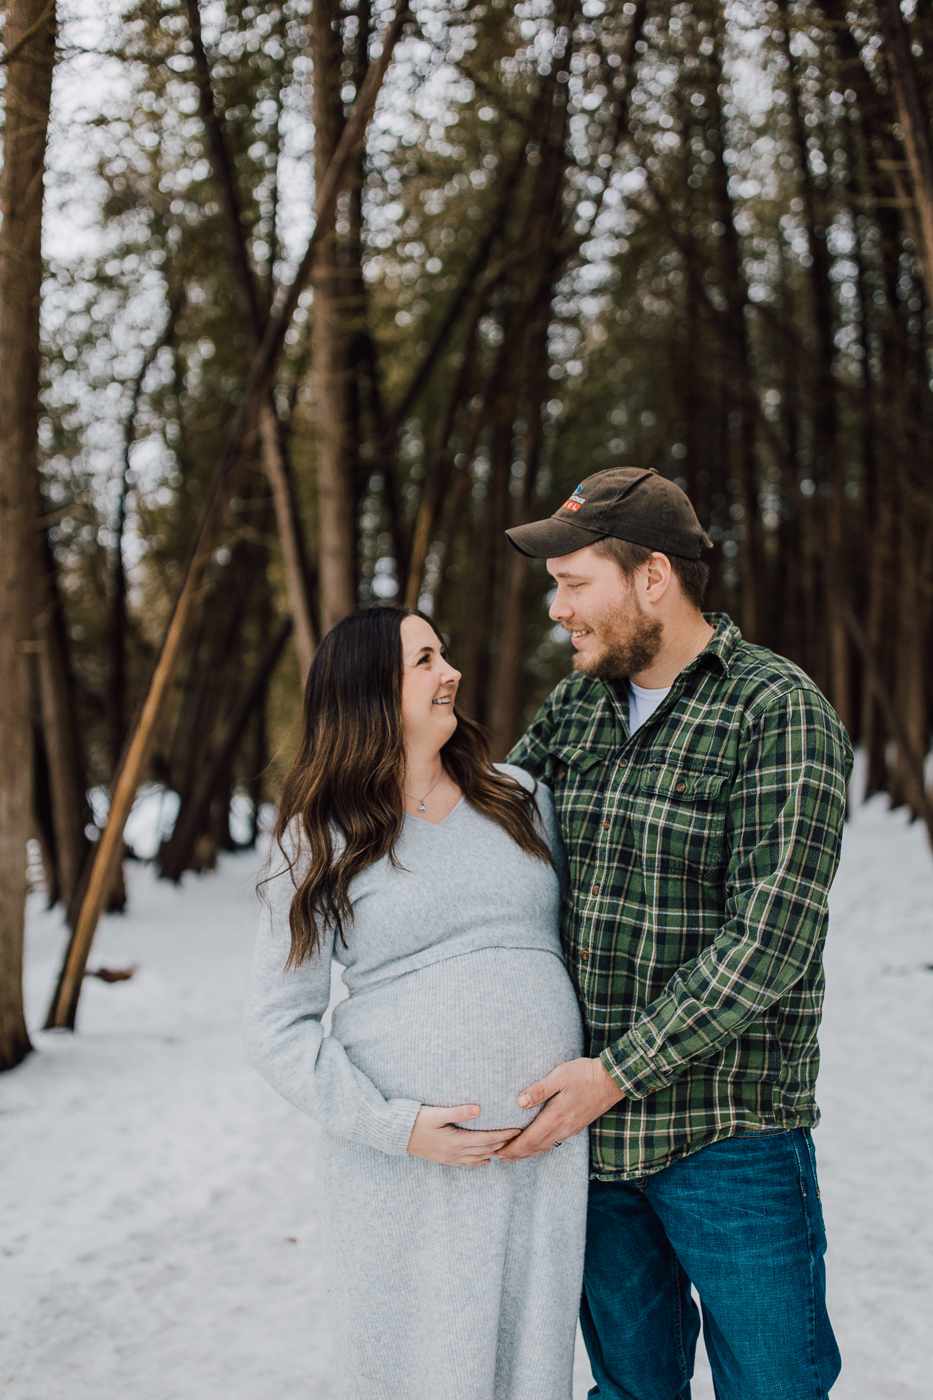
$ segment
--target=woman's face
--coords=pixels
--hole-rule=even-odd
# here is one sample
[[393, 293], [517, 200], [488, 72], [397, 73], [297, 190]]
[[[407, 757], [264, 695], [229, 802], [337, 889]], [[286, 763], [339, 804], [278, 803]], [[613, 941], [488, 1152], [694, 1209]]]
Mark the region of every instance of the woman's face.
[[400, 630], [403, 658], [402, 703], [402, 721], [406, 743], [423, 744], [427, 739], [436, 743], [438, 749], [451, 737], [457, 724], [453, 703], [461, 674], [444, 659], [442, 643], [430, 625], [418, 616], [408, 616], [402, 620]]

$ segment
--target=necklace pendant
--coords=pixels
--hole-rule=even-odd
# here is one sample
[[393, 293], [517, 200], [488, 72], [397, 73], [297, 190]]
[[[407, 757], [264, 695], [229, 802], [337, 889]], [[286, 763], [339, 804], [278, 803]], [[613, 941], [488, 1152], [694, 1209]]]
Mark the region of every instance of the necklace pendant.
[[423, 799], [418, 805], [417, 811], [421, 812], [426, 811], [426, 805]]

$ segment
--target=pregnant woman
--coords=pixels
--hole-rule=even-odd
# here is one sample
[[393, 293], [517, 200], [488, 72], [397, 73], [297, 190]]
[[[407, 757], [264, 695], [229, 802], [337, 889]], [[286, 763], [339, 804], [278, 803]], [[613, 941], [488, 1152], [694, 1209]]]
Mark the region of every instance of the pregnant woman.
[[[265, 883], [266, 905], [247, 997], [247, 1047], [253, 1063], [283, 1096], [322, 1124], [317, 1173], [341, 1400], [571, 1400], [574, 1335], [581, 1286], [588, 1167], [585, 1133], [528, 1160], [503, 1162], [494, 1155], [535, 1117], [515, 1103], [520, 1091], [583, 1051], [577, 1002], [562, 961], [558, 930], [560, 848], [550, 794], [517, 768], [491, 766], [481, 732], [454, 709], [458, 678], [429, 619], [412, 610], [381, 606], [350, 615], [325, 637], [308, 677], [301, 746], [284, 788], [276, 833], [288, 867]], [[329, 1001], [332, 959], [341, 965], [349, 996], [336, 1005], [329, 1036], [320, 1024]]]

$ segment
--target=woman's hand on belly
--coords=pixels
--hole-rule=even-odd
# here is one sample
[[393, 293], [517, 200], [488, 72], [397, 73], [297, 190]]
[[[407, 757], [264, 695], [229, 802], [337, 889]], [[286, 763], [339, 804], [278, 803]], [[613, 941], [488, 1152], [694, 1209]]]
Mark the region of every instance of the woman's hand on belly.
[[491, 1156], [519, 1134], [519, 1129], [482, 1131], [457, 1128], [454, 1124], [479, 1116], [481, 1109], [476, 1104], [445, 1108], [424, 1106], [420, 1109], [410, 1136], [407, 1150], [409, 1154], [431, 1161], [447, 1165], [468, 1166], [489, 1164]]

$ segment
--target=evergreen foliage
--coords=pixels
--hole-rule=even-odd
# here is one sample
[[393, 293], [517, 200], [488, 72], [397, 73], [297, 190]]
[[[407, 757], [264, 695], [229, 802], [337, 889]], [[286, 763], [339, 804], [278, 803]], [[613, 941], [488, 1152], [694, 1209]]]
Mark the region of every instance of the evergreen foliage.
[[[825, 690], [868, 757], [869, 785], [931, 820], [919, 770], [930, 741], [933, 520], [930, 312], [921, 224], [927, 192], [913, 178], [884, 37], [882, 5], [802, 0], [440, 3], [419, 9], [392, 65], [351, 184], [337, 204], [329, 278], [302, 297], [276, 377], [275, 405], [303, 540], [315, 623], [333, 614], [317, 525], [332, 499], [322, 477], [320, 356], [339, 368], [338, 458], [351, 524], [340, 540], [361, 603], [396, 597], [434, 611], [464, 674], [462, 698], [503, 754], [569, 660], [546, 615], [547, 576], [509, 551], [503, 528], [551, 512], [582, 476], [611, 465], [652, 466], [684, 485], [716, 544], [709, 606], [730, 612], [748, 637], [797, 660]], [[94, 153], [96, 180], [83, 194], [95, 237], [50, 262], [45, 289], [43, 461], [46, 519], [64, 601], [83, 755], [93, 784], [108, 785], [148, 678], [252, 353], [204, 109], [189, 3], [140, 0], [124, 15], [107, 53], [115, 81], [84, 134]], [[313, 84], [325, 80], [319, 34], [333, 34], [326, 77], [339, 130], [391, 11], [382, 0], [215, 0], [201, 15], [211, 95], [235, 178], [243, 237], [264, 322], [309, 230], [314, 171]], [[290, 601], [259, 439], [247, 451], [151, 773], [190, 802]], [[192, 839], [165, 867], [174, 878], [234, 843], [227, 819], [233, 792], [273, 801], [300, 710], [300, 667], [290, 643], [263, 682]], [[907, 23], [914, 73], [923, 101], [930, 99], [933, 24], [920, 6]]]

